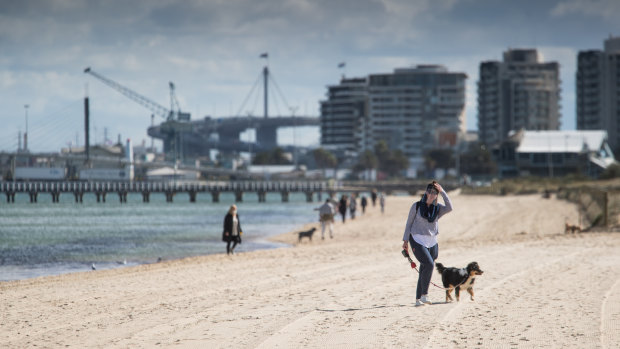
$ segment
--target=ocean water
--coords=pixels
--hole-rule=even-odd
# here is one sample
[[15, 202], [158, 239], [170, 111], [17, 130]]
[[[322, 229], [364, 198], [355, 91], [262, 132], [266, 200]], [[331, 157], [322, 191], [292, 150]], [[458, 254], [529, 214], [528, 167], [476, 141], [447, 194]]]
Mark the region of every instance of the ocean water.
[[[164, 194], [151, 194], [150, 203], [143, 203], [141, 194], [128, 194], [127, 203], [120, 204], [117, 194], [108, 194], [106, 203], [97, 203], [95, 194], [85, 194], [83, 203], [75, 203], [72, 193], [61, 195], [60, 203], [51, 203], [51, 195], [39, 194], [38, 203], [30, 203], [28, 194], [16, 194], [15, 203], [8, 204], [2, 194], [0, 204], [0, 281], [14, 280], [72, 272], [91, 270], [93, 263], [98, 270], [157, 262], [159, 258], [166, 260], [225, 252], [225, 243], [221, 241], [223, 219], [230, 205], [235, 203], [233, 193], [220, 193], [220, 203], [212, 203], [210, 193], [198, 194], [196, 203], [189, 203], [189, 195], [177, 193], [173, 203], [166, 203]], [[267, 237], [294, 230], [303, 225], [317, 220], [317, 212], [312, 209], [321, 205], [316, 195], [313, 203], [307, 203], [304, 193], [290, 193], [289, 202], [283, 204], [279, 193], [267, 194], [267, 202], [259, 203], [256, 193], [244, 193], [243, 202], [236, 203], [243, 231], [243, 243], [236, 248], [238, 252], [285, 247], [286, 245], [266, 241]]]

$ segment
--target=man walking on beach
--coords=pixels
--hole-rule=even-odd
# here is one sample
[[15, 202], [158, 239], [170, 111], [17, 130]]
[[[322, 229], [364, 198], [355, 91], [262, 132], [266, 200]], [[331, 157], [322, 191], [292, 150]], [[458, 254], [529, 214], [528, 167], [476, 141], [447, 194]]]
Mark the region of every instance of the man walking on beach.
[[326, 227], [326, 224], [329, 228], [330, 238], [333, 238], [333, 224], [335, 211], [333, 207], [330, 203], [330, 199], [328, 198], [323, 205], [315, 209], [319, 211], [319, 220], [321, 223], [322, 230], [321, 232], [323, 240]]

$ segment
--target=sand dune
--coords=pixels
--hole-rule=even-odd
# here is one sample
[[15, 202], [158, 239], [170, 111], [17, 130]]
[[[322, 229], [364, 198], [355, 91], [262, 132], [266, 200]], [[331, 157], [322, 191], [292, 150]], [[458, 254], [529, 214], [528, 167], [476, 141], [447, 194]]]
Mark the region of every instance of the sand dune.
[[[616, 348], [620, 347], [620, 302], [616, 299], [620, 289], [620, 233], [602, 233], [564, 234], [564, 222], [577, 223], [577, 207], [563, 201], [543, 199], [536, 195], [504, 197], [468, 196], [450, 193], [456, 210], [441, 219], [439, 261], [448, 266], [464, 266], [475, 259], [486, 273], [475, 282], [476, 301], [463, 294], [459, 303], [444, 303], [444, 291], [431, 285], [430, 296], [437, 303], [414, 308], [416, 274], [400, 254], [401, 240], [407, 213], [415, 197], [387, 197], [387, 212], [382, 215], [378, 207], [370, 207], [365, 216], [336, 225], [335, 239], [321, 240], [319, 230], [311, 243], [306, 240], [297, 245], [297, 236], [292, 232], [274, 238], [295, 245], [291, 248], [238, 254], [233, 256], [215, 255], [114, 270], [99, 271], [0, 283], [1, 304], [0, 347], [122, 347], [297, 348], [301, 347], [398, 348]], [[441, 283], [436, 272], [432, 281]]]

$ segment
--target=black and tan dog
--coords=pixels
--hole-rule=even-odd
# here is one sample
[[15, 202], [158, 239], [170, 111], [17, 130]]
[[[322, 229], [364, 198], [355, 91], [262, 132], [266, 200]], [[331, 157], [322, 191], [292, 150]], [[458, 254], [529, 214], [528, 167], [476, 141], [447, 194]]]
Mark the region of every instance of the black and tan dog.
[[565, 233], [581, 233], [581, 226], [579, 225], [571, 225], [567, 223], [565, 223]]
[[482, 275], [483, 273], [477, 262], [471, 262], [464, 268], [445, 267], [440, 263], [436, 263], [436, 269], [442, 276], [443, 287], [446, 288], [446, 302], [451, 302], [452, 300], [451, 293], [454, 288], [457, 300], [460, 301], [460, 290], [465, 289], [471, 296], [471, 300], [474, 300], [473, 284], [477, 275]]
[[312, 237], [317, 228], [314, 227], [307, 231], [303, 231], [298, 233], [298, 242], [300, 243], [303, 237], [308, 237], [310, 241], [312, 241]]

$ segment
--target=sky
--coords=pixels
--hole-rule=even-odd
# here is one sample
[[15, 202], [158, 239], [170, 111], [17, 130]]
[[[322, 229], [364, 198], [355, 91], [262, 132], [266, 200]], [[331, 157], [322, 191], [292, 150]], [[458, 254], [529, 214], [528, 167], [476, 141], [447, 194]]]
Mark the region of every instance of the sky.
[[[87, 67], [167, 108], [170, 104], [169, 82], [173, 82], [181, 110], [190, 113], [192, 118], [262, 115], [257, 86], [253, 89], [264, 65], [268, 63], [274, 82], [270, 88], [270, 115], [290, 115], [319, 116], [319, 101], [324, 100], [327, 86], [338, 84], [342, 76], [361, 77], [420, 64], [443, 64], [449, 71], [467, 73], [466, 110], [466, 129], [477, 130], [477, 82], [480, 61], [501, 60], [503, 52], [510, 48], [536, 48], [545, 60], [560, 63], [561, 85], [561, 130], [575, 130], [575, 78], [577, 53], [582, 50], [601, 49], [609, 35], [620, 36], [620, 1], [616, 0], [289, 0], [108, 0], [0, 0], [0, 151], [15, 151], [18, 146], [18, 134], [28, 129], [28, 148], [35, 152], [57, 151], [69, 145], [84, 145], [84, 96], [89, 96], [91, 121], [90, 144], [129, 138], [136, 144], [151, 145], [146, 130], [151, 124], [151, 112], [83, 71]], [[316, 127], [279, 132], [280, 143], [318, 146], [320, 133]], [[252, 132], [243, 135], [248, 141], [253, 139]], [[260, 58], [261, 53], [268, 53], [268, 59]], [[165, 119], [155, 116], [156, 124]]]

